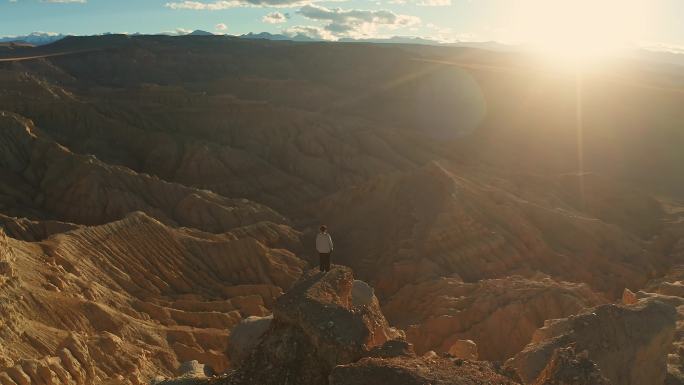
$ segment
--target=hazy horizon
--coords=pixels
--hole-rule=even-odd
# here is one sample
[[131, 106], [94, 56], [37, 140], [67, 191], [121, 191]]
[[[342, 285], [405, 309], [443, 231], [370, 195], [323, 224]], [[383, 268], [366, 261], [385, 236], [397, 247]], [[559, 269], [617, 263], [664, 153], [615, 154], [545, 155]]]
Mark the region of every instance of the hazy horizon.
[[684, 27], [676, 16], [684, 13], [684, 3], [671, 0], [648, 2], [638, 0], [593, 2], [557, 0], [553, 1], [525, 0], [514, 2], [498, 0], [458, 1], [446, 0], [397, 0], [373, 2], [353, 0], [322, 1], [316, 0], [241, 0], [219, 1], [125, 0], [116, 2], [99, 0], [1, 0], [0, 5], [0, 36], [24, 36], [35, 32], [82, 35], [94, 35], [106, 33], [148, 34], [165, 33], [183, 34], [198, 29], [220, 34], [238, 35], [263, 32], [293, 36], [298, 34], [322, 40], [389, 38], [394, 36], [426, 38], [442, 42], [466, 41], [545, 45], [551, 41], [560, 46], [580, 43], [584, 45], [600, 43], [597, 50], [621, 46], [642, 46], [676, 50], [684, 46]]

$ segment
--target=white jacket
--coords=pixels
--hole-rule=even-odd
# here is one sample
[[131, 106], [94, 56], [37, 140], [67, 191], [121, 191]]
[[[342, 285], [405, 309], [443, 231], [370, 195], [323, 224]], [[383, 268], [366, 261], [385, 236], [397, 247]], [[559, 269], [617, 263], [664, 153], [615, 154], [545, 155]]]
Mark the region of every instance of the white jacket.
[[333, 251], [333, 242], [331, 237], [329, 233], [325, 233], [319, 232], [316, 237], [316, 248], [319, 253], [329, 253]]

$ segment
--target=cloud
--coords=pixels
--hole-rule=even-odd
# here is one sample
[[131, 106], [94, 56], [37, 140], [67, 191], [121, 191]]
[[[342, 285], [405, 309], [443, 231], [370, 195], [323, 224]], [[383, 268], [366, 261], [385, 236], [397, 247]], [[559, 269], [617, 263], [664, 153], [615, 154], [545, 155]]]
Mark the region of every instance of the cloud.
[[390, 0], [389, 3], [392, 4], [415, 4], [419, 6], [450, 6], [453, 2], [450, 0]]
[[417, 2], [417, 5], [424, 6], [448, 6], [452, 5], [451, 0], [423, 0]]
[[85, 3], [88, 1], [86, 0], [42, 0], [42, 2], [53, 3]]
[[448, 27], [442, 27], [433, 23], [427, 23], [425, 26], [429, 33], [428, 39], [434, 40], [438, 41], [442, 43], [453, 43], [459, 41], [471, 41], [475, 39], [475, 35], [468, 33], [456, 33], [452, 28]]
[[336, 40], [336, 37], [329, 31], [321, 27], [317, 26], [306, 26], [298, 25], [283, 30], [283, 34], [293, 37], [298, 35], [302, 35], [316, 40]]
[[233, 0], [213, 1], [209, 2], [203, 1], [187, 1], [168, 2], [164, 6], [173, 9], [206, 10], [213, 11], [227, 9], [237, 7], [243, 7], [247, 6], [256, 7], [296, 7], [305, 5], [314, 2], [324, 0]]
[[656, 42], [640, 42], [639, 47], [650, 51], [663, 52], [680, 55], [684, 55], [684, 45], [680, 45], [664, 43]]
[[305, 5], [297, 12], [310, 20], [322, 21], [327, 23], [323, 28], [327, 31], [336, 36], [356, 37], [354, 38], [374, 36], [380, 27], [391, 29], [395, 29], [401, 27], [410, 27], [420, 24], [421, 20], [415, 16], [397, 14], [389, 10], [373, 10], [330, 8], [314, 5]]
[[224, 31], [228, 29], [227, 25], [223, 23], [220, 23], [215, 25], [215, 30], [218, 31]]
[[195, 30], [178, 27], [174, 30], [169, 30], [160, 32], [159, 34], [163, 35], [174, 36], [180, 36], [187, 35], [193, 32]]
[[272, 24], [285, 23], [290, 17], [291, 16], [287, 13], [284, 14], [280, 12], [272, 12], [262, 17], [262, 21], [266, 23]]

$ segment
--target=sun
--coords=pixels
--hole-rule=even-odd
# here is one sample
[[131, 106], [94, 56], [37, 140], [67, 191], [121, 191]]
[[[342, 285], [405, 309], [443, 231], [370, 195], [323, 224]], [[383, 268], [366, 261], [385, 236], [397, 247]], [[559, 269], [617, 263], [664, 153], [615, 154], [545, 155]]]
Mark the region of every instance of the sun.
[[643, 0], [521, 0], [515, 10], [516, 32], [522, 43], [528, 45], [536, 53], [540, 54], [548, 61], [557, 66], [576, 69], [593, 67], [628, 50], [637, 41], [649, 22], [648, 2]]

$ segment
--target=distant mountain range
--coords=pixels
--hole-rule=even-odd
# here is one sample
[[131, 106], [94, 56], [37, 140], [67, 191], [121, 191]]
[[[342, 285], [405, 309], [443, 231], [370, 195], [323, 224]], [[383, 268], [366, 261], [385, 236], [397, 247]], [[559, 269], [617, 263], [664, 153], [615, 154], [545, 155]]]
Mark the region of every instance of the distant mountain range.
[[[47, 32], [34, 32], [27, 35], [10, 36], [0, 37], [0, 43], [20, 43], [38, 46], [49, 44], [58, 41], [70, 35]], [[210, 36], [214, 35], [213, 33], [201, 30], [197, 30], [183, 35], [200, 36]], [[174, 33], [159, 33], [166, 35], [178, 35]], [[110, 35], [114, 33], [106, 32], [100, 35]], [[140, 33], [133, 33], [132, 36], [140, 35]]]
[[198, 29], [186, 35], [195, 36], [211, 36], [215, 35], [213, 33], [201, 30]]
[[[461, 41], [450, 43], [446, 43], [435, 40], [418, 37], [406, 36], [395, 36], [387, 38], [376, 38], [362, 39], [342, 38], [337, 42], [346, 43], [398, 44], [411, 45], [420, 45], [446, 47], [461, 47], [482, 49], [491, 51], [508, 52], [524, 50], [523, 46], [504, 44], [492, 41], [474, 42], [469, 42]], [[668, 64], [684, 65], [684, 54], [676, 52], [664, 51], [652, 49], [641, 49], [635, 51], [637, 58]], [[328, 40], [314, 38], [301, 34], [294, 35], [274, 34], [267, 32], [255, 33], [251, 32], [236, 37], [243, 39], [259, 39], [277, 41], [314, 42], [324, 42]], [[186, 35], [199, 36], [210, 36], [215, 34], [201, 30], [196, 30]]]
[[24, 43], [32, 45], [43, 45], [51, 43], [62, 39], [68, 35], [61, 34], [41, 32], [34, 32], [28, 35], [0, 37], [0, 43], [6, 43], [13, 42]]
[[[362, 39], [342, 38], [337, 42], [350, 43], [395, 44], [436, 46], [447, 47], [461, 47], [476, 48], [502, 52], [519, 50], [524, 47], [509, 45], [491, 41], [479, 42], [464, 42], [444, 43], [436, 40], [409, 36], [394, 36], [387, 38], [376, 38]], [[50, 44], [70, 35], [50, 32], [34, 32], [28, 35], [10, 36], [0, 37], [0, 43], [17, 43], [38, 46]], [[653, 49], [641, 49], [635, 51], [635, 58], [668, 64], [684, 65], [684, 54], [672, 51]], [[265, 32], [251, 33], [235, 36], [241, 39], [259, 39], [277, 41], [316, 42], [323, 42], [327, 40], [312, 38], [303, 34], [289, 35]], [[203, 30], [198, 29], [189, 33], [167, 32], [158, 33], [161, 35], [180, 36], [213, 36], [217, 34]], [[134, 33], [130, 36], [142, 35], [139, 33]], [[112, 33], [104, 33], [101, 35], [108, 35]]]
[[[416, 37], [408, 37], [394, 36], [396, 37], [386, 38], [360, 39], [344, 38], [337, 41], [347, 43], [351, 42], [366, 43], [384, 43], [407, 44], [438, 45], [445, 45], [438, 41]], [[299, 34], [292, 36], [281, 34], [272, 34], [267, 32], [255, 33], [250, 33], [238, 36], [241, 38], [248, 39], [283, 40], [300, 41], [327, 41], [323, 39], [315, 39], [305, 35]]]
[[[499, 51], [511, 51], [518, 48], [512, 45], [507, 45], [495, 42], [465, 42], [445, 43], [435, 40], [418, 37], [404, 36], [395, 36], [387, 38], [379, 38], [359, 39], [345, 38], [338, 40], [338, 42], [347, 43], [362, 43], [385, 44], [404, 44], [423, 45], [451, 47], [465, 47], [478, 48]], [[250, 33], [239, 36], [239, 38], [250, 39], [257, 39], [274, 40], [278, 41], [285, 40], [305, 42], [326, 41], [322, 39], [314, 39], [308, 36], [300, 34], [292, 36], [281, 34], [272, 34], [265, 31], [260, 33]]]
[[[494, 42], [469, 42], [443, 43], [436, 40], [422, 38], [418, 37], [395, 36], [388, 38], [354, 39], [350, 38], [344, 38], [339, 40], [339, 42], [345, 42], [399, 44], [433, 45], [438, 46], [467, 46], [479, 48], [498, 50], [510, 50], [514, 47]], [[60, 40], [68, 35], [63, 34], [40, 32], [35, 32], [28, 35], [0, 37], [0, 43], [15, 42], [19, 42], [34, 45], [45, 45]], [[274, 34], [266, 32], [255, 33], [250, 32], [236, 37], [247, 39], [259, 39], [279, 41], [292, 41], [305, 42], [326, 41], [322, 39], [315, 39], [305, 35], [301, 34], [294, 35]], [[199, 29], [184, 35], [187, 36], [211, 36], [215, 34]], [[174, 33], [162, 33], [160, 34], [175, 35]], [[136, 33], [134, 35], [140, 35]]]
[[293, 36], [289, 36], [282, 34], [272, 34], [267, 32], [255, 33], [250, 32], [250, 33], [238, 36], [239, 38], [248, 39], [259, 39], [279, 41], [300, 41], [304, 42], [325, 41], [321, 39], [314, 39], [308, 36], [302, 34], [298, 34]]

